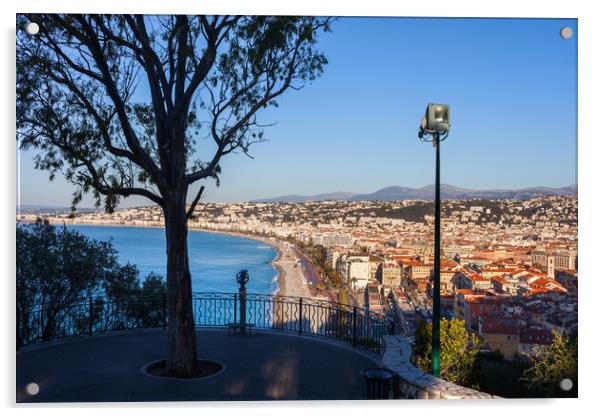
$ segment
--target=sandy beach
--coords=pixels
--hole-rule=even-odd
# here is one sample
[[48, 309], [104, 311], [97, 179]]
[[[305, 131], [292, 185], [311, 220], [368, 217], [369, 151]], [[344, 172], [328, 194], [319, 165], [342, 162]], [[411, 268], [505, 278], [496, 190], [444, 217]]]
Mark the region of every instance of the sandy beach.
[[311, 293], [301, 267], [294, 267], [297, 262], [297, 258], [285, 242], [275, 239], [235, 232], [211, 230], [199, 229], [195, 229], [200, 231], [217, 233], [231, 235], [244, 238], [252, 239], [263, 242], [272, 246], [277, 250], [278, 256], [272, 263], [278, 271], [278, 280], [279, 288], [278, 295], [282, 296], [305, 297], [312, 297]]
[[307, 297], [311, 297], [311, 294], [301, 267], [294, 267], [297, 262], [297, 258], [287, 246], [284, 243], [281, 242], [274, 244], [280, 253], [278, 258], [273, 263], [279, 272], [279, 294], [282, 296]]

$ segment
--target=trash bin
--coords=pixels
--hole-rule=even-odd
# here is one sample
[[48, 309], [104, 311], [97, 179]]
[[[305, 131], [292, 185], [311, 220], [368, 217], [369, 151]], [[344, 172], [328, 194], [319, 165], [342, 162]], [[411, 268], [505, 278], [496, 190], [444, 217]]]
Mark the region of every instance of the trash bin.
[[370, 368], [360, 372], [366, 381], [367, 389], [367, 398], [371, 400], [376, 400], [389, 399], [390, 390], [396, 373], [384, 368]]

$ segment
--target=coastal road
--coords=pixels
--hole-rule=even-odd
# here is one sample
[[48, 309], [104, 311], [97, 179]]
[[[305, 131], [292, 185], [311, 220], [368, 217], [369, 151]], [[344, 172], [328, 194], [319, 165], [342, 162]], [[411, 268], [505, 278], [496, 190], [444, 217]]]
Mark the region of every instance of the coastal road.
[[327, 296], [330, 301], [337, 303], [338, 301], [338, 293], [325, 289], [320, 291], [319, 286], [325, 288], [329, 287], [314, 264], [312, 262], [303, 252], [293, 245], [292, 250], [294, 254], [299, 261], [300, 266], [296, 269], [301, 269], [305, 280], [307, 281], [312, 297], [317, 297], [318, 295]]
[[318, 272], [313, 264], [297, 247], [293, 247], [293, 250], [297, 258], [299, 259], [300, 265], [303, 271], [308, 284], [311, 288], [312, 294], [317, 291], [317, 282], [322, 280], [321, 279]]

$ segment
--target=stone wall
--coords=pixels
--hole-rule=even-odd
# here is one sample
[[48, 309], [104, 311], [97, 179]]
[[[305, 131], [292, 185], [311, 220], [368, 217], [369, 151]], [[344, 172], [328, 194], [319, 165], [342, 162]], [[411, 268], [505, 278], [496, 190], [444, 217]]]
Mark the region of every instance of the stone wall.
[[403, 336], [384, 336], [385, 350], [383, 357], [383, 366], [396, 373], [399, 377], [395, 397], [411, 399], [491, 399], [500, 397], [457, 385], [435, 377], [429, 374], [424, 373], [413, 365], [410, 360], [412, 349], [411, 345], [407, 338]]

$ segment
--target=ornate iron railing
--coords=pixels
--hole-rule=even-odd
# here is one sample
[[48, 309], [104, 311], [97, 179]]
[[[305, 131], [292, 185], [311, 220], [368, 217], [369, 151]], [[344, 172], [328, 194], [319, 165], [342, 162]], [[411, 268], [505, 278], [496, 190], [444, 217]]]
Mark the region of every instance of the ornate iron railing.
[[[289, 297], [273, 295], [248, 294], [242, 303], [239, 293], [193, 293], [193, 312], [196, 327], [226, 327], [233, 324], [240, 324], [243, 307], [246, 315], [245, 324], [251, 327], [296, 333], [300, 335], [313, 335], [336, 339], [380, 353], [383, 345], [382, 337], [393, 330], [393, 322], [382, 315], [357, 307], [308, 298]], [[117, 300], [95, 297], [60, 308], [41, 307], [17, 322], [17, 343], [18, 347], [40, 342], [63, 338], [129, 329], [167, 327], [166, 297], [161, 296], [150, 298], [128, 298]]]

